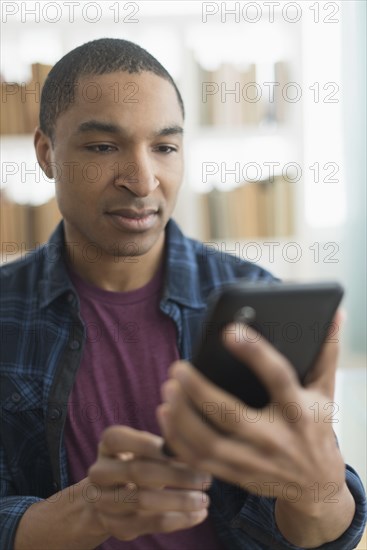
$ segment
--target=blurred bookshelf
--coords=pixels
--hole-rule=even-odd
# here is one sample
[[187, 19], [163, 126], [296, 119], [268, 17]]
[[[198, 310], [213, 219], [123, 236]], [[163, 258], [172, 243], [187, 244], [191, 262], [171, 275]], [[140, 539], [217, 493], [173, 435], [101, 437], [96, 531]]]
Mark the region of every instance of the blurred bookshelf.
[[250, 128], [253, 132], [261, 125], [277, 123], [284, 123], [286, 116], [282, 94], [282, 90], [289, 80], [286, 62], [281, 61], [267, 64], [267, 72], [266, 76], [269, 80], [267, 87], [267, 95], [264, 94], [260, 84], [259, 68], [254, 62], [242, 68], [230, 63], [222, 63], [218, 69], [211, 71], [207, 70], [197, 63], [198, 79], [202, 86], [202, 103], [200, 111], [200, 126], [221, 127], [226, 126], [233, 127]]
[[[262, 64], [251, 63], [240, 65], [228, 62], [222, 63], [214, 70], [207, 70], [195, 58], [195, 52], [192, 56], [195, 69], [194, 79], [197, 89], [196, 97], [200, 97], [200, 104], [197, 108], [193, 131], [196, 140], [202, 143], [208, 140], [214, 148], [219, 148], [223, 137], [230, 134], [243, 144], [244, 150], [257, 140], [271, 137], [273, 141], [280, 141], [290, 137], [295, 138], [289, 125], [287, 108], [281, 91], [289, 80], [289, 65], [284, 61]], [[267, 179], [261, 168], [261, 160], [255, 163], [261, 171], [251, 180], [242, 179], [243, 165], [240, 161], [246, 158], [237, 146], [236, 153], [231, 155], [223, 154], [220, 166], [214, 162], [208, 164], [214, 169], [215, 175], [209, 173], [209, 177], [202, 178], [202, 184], [209, 183], [210, 190], [202, 192], [199, 198], [199, 207], [201, 223], [201, 237], [206, 240], [215, 239], [267, 239], [275, 236], [280, 237], [292, 236], [295, 232], [294, 215], [295, 202], [294, 185], [280, 173], [272, 173]], [[265, 96], [262, 84], [262, 78], [269, 84]], [[262, 162], [269, 160], [266, 153]], [[249, 164], [254, 164], [248, 156]], [[202, 153], [205, 157], [210, 153]]]
[[[32, 77], [27, 83], [7, 82], [1, 81], [1, 121], [0, 130], [3, 146], [3, 153], [7, 148], [18, 150], [19, 156], [19, 164], [8, 162], [8, 164], [16, 165], [11, 178], [6, 167], [3, 171], [5, 183], [8, 178], [14, 181], [14, 176], [22, 180], [24, 175], [22, 175], [22, 144], [25, 143], [27, 148], [32, 147], [31, 138], [35, 129], [38, 125], [40, 97], [44, 82], [52, 66], [34, 62], [31, 67]], [[19, 256], [47, 241], [50, 234], [60, 220], [61, 216], [54, 196], [38, 205], [28, 201], [26, 197], [19, 195], [19, 201], [12, 197], [11, 190], [5, 185], [0, 191], [1, 225], [1, 241], [2, 261], [6, 261], [10, 258], [14, 259]]]
[[61, 219], [61, 215], [58, 208], [55, 197], [43, 204], [37, 206], [26, 204], [20, 204], [9, 200], [2, 191], [0, 195], [1, 209], [1, 246], [3, 261], [15, 258], [33, 248], [35, 248], [47, 241], [51, 233]]
[[[302, 74], [301, 59], [302, 34], [297, 26], [287, 25], [276, 15], [274, 25], [264, 20], [255, 28], [246, 26], [246, 34], [238, 25], [194, 26], [183, 37], [183, 68], [179, 82], [185, 102], [188, 106], [185, 127], [187, 153], [185, 182], [176, 210], [175, 217], [189, 235], [206, 241], [261, 240], [276, 237], [293, 237], [303, 230], [304, 216], [302, 178], [295, 183], [282, 169], [290, 160], [302, 165], [302, 102], [290, 103], [283, 98], [284, 85], [292, 81], [301, 81]], [[254, 174], [246, 168], [251, 165], [258, 167], [258, 172]], [[269, 172], [269, 163], [276, 165], [272, 173]], [[270, 41], [274, 48], [264, 46]]]
[[52, 66], [39, 63], [34, 63], [31, 67], [32, 75], [31, 79], [26, 83], [8, 82], [1, 81], [1, 115], [0, 132], [1, 136], [12, 135], [32, 134], [38, 125], [40, 97], [43, 84]]
[[274, 237], [291, 237], [294, 233], [293, 205], [294, 201], [292, 184], [280, 175], [271, 179], [254, 182], [246, 182], [228, 191], [220, 190], [215, 188], [211, 191], [201, 195], [201, 207], [205, 230], [205, 239], [244, 239], [255, 238], [266, 239]]

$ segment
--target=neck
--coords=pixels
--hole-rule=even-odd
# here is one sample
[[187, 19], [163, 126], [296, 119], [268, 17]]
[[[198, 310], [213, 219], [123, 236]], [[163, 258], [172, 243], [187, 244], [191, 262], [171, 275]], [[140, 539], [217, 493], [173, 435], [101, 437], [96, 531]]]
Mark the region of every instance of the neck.
[[85, 248], [72, 246], [75, 241], [65, 226], [65, 238], [67, 253], [67, 259], [73, 270], [81, 277], [88, 282], [99, 288], [110, 291], [119, 292], [124, 292], [134, 290], [145, 286], [153, 277], [158, 270], [163, 260], [165, 235], [163, 231], [157, 241], [147, 253], [139, 256], [114, 256], [104, 251], [98, 251], [98, 257], [94, 262], [91, 258], [97, 254], [93, 247], [90, 248], [89, 254], [90, 258], [86, 258]]

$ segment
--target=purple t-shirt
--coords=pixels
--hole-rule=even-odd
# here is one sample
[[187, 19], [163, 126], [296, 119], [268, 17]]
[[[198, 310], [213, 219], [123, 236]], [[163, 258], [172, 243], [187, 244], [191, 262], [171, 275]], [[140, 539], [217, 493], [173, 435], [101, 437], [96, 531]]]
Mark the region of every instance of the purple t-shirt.
[[[103, 290], [86, 282], [75, 273], [70, 271], [70, 276], [80, 298], [81, 315], [86, 327], [86, 342], [81, 362], [68, 404], [68, 413], [64, 435], [69, 467], [70, 481], [73, 485], [86, 477], [88, 468], [96, 461], [98, 443], [103, 430], [111, 424], [121, 424], [156, 434], [160, 433], [155, 411], [161, 401], [160, 387], [167, 378], [167, 370], [170, 364], [179, 357], [176, 340], [176, 328], [174, 322], [159, 309], [159, 304], [163, 279], [162, 267], [148, 284], [139, 289], [122, 293]], [[203, 523], [193, 528], [168, 534], [148, 535], [124, 543], [112, 537], [99, 548], [105, 550], [127, 549], [132, 550], [215, 550], [224, 548], [208, 517]]]

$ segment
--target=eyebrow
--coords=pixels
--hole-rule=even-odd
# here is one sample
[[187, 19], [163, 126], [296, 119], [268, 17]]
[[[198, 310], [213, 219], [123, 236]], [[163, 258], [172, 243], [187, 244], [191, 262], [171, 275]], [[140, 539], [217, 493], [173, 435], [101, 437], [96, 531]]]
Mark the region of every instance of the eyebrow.
[[[96, 120], [90, 120], [80, 124], [77, 129], [75, 133], [83, 133], [91, 131], [97, 131], [106, 133], [127, 135], [127, 133], [125, 129], [118, 125], [111, 123], [104, 122]], [[167, 136], [174, 135], [183, 135], [183, 128], [178, 125], [173, 125], [164, 127], [157, 131], [153, 132], [153, 137]]]

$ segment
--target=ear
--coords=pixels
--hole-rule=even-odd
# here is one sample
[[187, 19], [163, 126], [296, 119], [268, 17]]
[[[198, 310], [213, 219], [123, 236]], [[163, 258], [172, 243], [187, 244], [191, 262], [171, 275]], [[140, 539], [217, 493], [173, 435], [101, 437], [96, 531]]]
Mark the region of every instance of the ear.
[[46, 176], [50, 179], [54, 178], [52, 162], [52, 156], [53, 148], [51, 140], [40, 128], [37, 128], [35, 132], [34, 139], [34, 145], [37, 158], [39, 164]]

